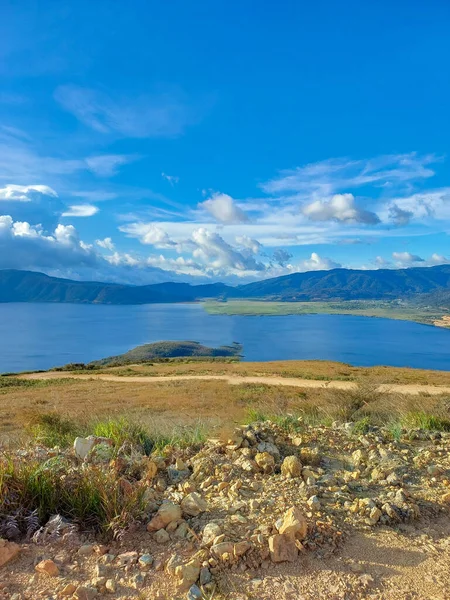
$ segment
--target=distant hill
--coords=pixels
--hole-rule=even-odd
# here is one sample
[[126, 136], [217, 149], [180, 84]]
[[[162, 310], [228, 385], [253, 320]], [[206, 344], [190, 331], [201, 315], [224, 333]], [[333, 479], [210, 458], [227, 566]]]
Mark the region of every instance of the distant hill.
[[290, 301], [381, 299], [411, 298], [428, 294], [431, 302], [440, 297], [447, 298], [450, 293], [450, 264], [441, 266], [400, 269], [361, 270], [339, 269], [292, 274], [233, 287], [220, 283], [197, 285], [170, 282], [143, 286], [136, 286], [95, 282], [82, 282], [50, 277], [41, 273], [13, 270], [0, 270], [0, 302], [40, 302], [106, 304], [135, 304], [189, 302], [207, 299], [221, 299], [236, 298]]

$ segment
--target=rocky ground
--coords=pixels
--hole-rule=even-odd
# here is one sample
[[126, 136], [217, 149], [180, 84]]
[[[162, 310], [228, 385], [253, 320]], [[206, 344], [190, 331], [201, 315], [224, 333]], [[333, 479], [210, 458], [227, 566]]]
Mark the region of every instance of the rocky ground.
[[137, 486], [144, 490], [145, 506], [140, 517], [125, 529], [116, 530], [113, 541], [97, 537], [57, 514], [25, 540], [11, 526], [0, 543], [0, 599], [69, 598], [83, 600], [96, 598], [213, 599], [355, 599], [359, 598], [415, 600], [421, 598], [450, 599], [450, 434], [418, 430], [394, 432], [373, 427], [361, 434], [353, 424], [314, 427], [297, 422], [280, 426], [268, 421], [238, 428], [223, 439], [210, 439], [200, 447], [184, 449], [166, 448], [163, 454], [147, 456], [127, 443], [118, 450], [107, 438], [77, 439], [71, 452], [34, 448], [21, 453], [40, 453], [44, 461], [63, 455], [71, 460], [72, 469], [83, 469], [87, 463], [115, 473], [120, 494], [131, 495]]

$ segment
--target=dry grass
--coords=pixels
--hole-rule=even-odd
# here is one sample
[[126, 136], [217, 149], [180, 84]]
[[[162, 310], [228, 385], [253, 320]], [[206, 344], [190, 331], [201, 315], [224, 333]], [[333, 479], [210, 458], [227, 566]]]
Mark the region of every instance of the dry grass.
[[[378, 393], [368, 377], [353, 392], [330, 389], [302, 389], [259, 384], [230, 385], [222, 381], [174, 381], [145, 383], [113, 382], [97, 380], [70, 380], [44, 381], [45, 385], [15, 386], [0, 388], [0, 436], [3, 442], [15, 438], [35, 421], [37, 415], [53, 413], [68, 419], [83, 420], [114, 418], [124, 416], [166, 436], [170, 436], [174, 430], [201, 430], [215, 435], [223, 429], [227, 429], [248, 419], [249, 412], [270, 415], [305, 415], [311, 420], [363, 419], [368, 416], [375, 423], [384, 423], [421, 410], [444, 419], [450, 417], [450, 400], [444, 396], [415, 396]], [[303, 363], [261, 363], [236, 365], [213, 365], [218, 369], [237, 368], [253, 376], [258, 368], [265, 374], [280, 373], [283, 365], [289, 364], [292, 370], [303, 368]], [[333, 364], [342, 371], [344, 367], [335, 363], [308, 363], [311, 369], [324, 373], [324, 365]], [[194, 372], [212, 367], [211, 365], [182, 365]], [[158, 373], [169, 368], [172, 375], [181, 366], [157, 365]], [[387, 382], [388, 378], [379, 379], [379, 369], [375, 369], [371, 380]], [[151, 367], [136, 367], [148, 371]], [[439, 377], [441, 373], [431, 373]]]

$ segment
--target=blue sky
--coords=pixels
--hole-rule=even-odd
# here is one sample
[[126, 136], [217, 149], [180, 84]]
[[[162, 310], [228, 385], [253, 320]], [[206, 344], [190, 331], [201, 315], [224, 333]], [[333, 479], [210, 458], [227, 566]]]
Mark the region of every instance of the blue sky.
[[145, 283], [168, 280], [244, 282], [299, 271], [345, 267], [369, 269], [435, 265], [450, 262], [450, 173], [449, 169], [450, 107], [450, 5], [446, 0], [381, 2], [281, 2], [179, 1], [13, 2], [3, 1], [0, 12], [0, 268], [32, 269], [67, 277]]

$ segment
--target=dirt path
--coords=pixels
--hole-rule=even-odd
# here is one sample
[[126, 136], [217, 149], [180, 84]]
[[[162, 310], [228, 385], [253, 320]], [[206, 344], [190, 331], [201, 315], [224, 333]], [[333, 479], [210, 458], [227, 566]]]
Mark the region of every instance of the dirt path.
[[[105, 381], [135, 383], [147, 383], [192, 380], [200, 380], [204, 381], [215, 380], [225, 381], [231, 385], [247, 384], [245, 383], [304, 388], [331, 388], [348, 390], [357, 388], [357, 383], [353, 382], [333, 380], [329, 381], [315, 380], [274, 376], [249, 376], [227, 375], [179, 375], [157, 376], [121, 376], [106, 374], [81, 374], [54, 372], [45, 372], [22, 375], [21, 378], [28, 379], [41, 379], [45, 380], [65, 378], [87, 380], [93, 379]], [[450, 386], [440, 386], [413, 384], [381, 384], [377, 390], [389, 393], [396, 393], [416, 395], [423, 393], [437, 395], [450, 392]]]

